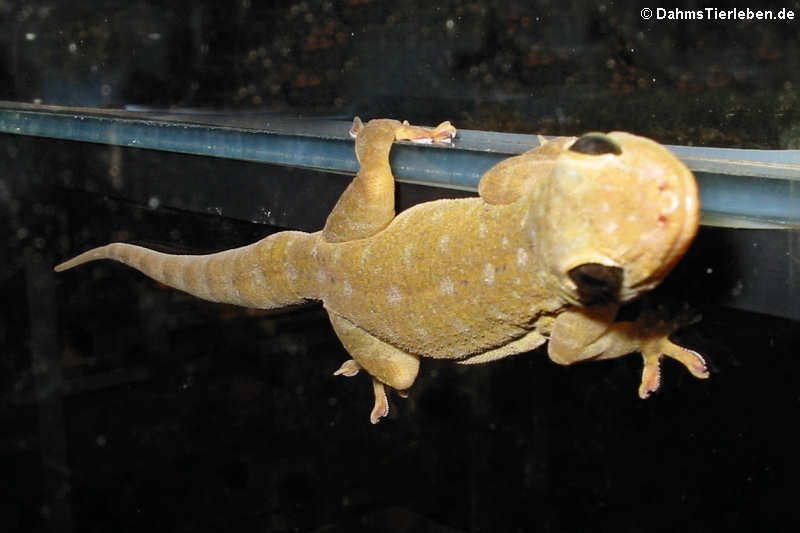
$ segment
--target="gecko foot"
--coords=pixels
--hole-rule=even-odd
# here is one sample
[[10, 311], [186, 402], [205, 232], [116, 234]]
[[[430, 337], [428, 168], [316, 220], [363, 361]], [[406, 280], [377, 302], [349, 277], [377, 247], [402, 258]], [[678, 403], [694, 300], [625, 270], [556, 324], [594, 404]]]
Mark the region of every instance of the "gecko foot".
[[388, 415], [389, 411], [389, 405], [385, 390], [384, 384], [374, 378], [372, 379], [373, 385], [373, 390], [375, 399], [373, 408], [370, 415], [370, 422], [373, 424], [377, 424], [380, 420]]
[[640, 398], [645, 399], [658, 389], [660, 382], [660, 360], [664, 355], [680, 362], [696, 377], [702, 379], [708, 378], [709, 374], [706, 363], [702, 356], [696, 352], [682, 347], [673, 343], [664, 336], [647, 344], [642, 350], [644, 365], [641, 384], [638, 391]]
[[[434, 128], [429, 128], [410, 125], [408, 121], [404, 121], [396, 127], [395, 140], [402, 141], [409, 141], [417, 143], [450, 143], [455, 136], [457, 131], [455, 127], [448, 121], [443, 122]], [[349, 133], [354, 139], [365, 126], [359, 117], [355, 117]]]
[[404, 121], [402, 126], [396, 133], [396, 140], [407, 140], [416, 143], [424, 143], [426, 144], [434, 142], [441, 143], [450, 143], [455, 136], [457, 131], [455, 127], [448, 121], [442, 122], [433, 129], [422, 127], [409, 125], [407, 121]]
[[[384, 384], [375, 378], [372, 378], [373, 391], [374, 395], [374, 405], [370, 415], [370, 422], [375, 425], [383, 418], [387, 416], [389, 411], [389, 405]], [[339, 369], [335, 371], [333, 375], [342, 375], [348, 377], [356, 376], [362, 368], [355, 360], [351, 359], [342, 364]], [[407, 393], [406, 395], [402, 397], [407, 397]]]
[[357, 375], [361, 368], [361, 367], [355, 360], [351, 359], [344, 362], [333, 374], [334, 376], [338, 375], [342, 375], [346, 377], [351, 377]]
[[[374, 395], [374, 405], [370, 415], [370, 422], [375, 425], [383, 418], [387, 416], [389, 411], [389, 405], [384, 384], [375, 378], [372, 378], [373, 391]], [[342, 375], [346, 377], [351, 377], [357, 375], [362, 368], [355, 360], [351, 359], [344, 362], [339, 369], [335, 371], [333, 375]]]

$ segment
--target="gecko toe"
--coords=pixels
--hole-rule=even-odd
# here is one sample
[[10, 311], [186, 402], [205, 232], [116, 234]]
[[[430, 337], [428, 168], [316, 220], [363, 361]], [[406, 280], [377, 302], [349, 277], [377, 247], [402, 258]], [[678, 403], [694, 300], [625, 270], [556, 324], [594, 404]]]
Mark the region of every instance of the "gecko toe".
[[349, 131], [349, 135], [353, 138], [356, 138], [358, 134], [364, 127], [364, 125], [360, 117], [356, 116], [353, 121], [352, 125]]
[[357, 375], [361, 368], [359, 364], [355, 360], [351, 359], [344, 362], [332, 375], [342, 375], [346, 377], [351, 377]]
[[659, 388], [661, 379], [660, 364], [661, 354], [643, 354], [644, 364], [641, 382], [638, 392], [641, 399], [646, 399]]
[[700, 354], [694, 351], [675, 344], [664, 338], [660, 344], [660, 351], [663, 355], [676, 360], [688, 369], [692, 375], [700, 379], [705, 379], [709, 377], [709, 371], [705, 360]]
[[373, 378], [373, 390], [375, 399], [373, 408], [370, 415], [370, 421], [373, 425], [378, 423], [383, 418], [387, 416], [389, 411], [389, 406], [387, 397], [385, 391], [384, 384]]

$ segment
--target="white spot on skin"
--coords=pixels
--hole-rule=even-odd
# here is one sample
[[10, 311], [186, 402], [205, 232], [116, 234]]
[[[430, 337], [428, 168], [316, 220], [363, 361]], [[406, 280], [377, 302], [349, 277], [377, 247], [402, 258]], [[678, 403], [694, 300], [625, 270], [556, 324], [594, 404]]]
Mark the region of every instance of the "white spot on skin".
[[491, 304], [487, 309], [490, 314], [494, 316], [495, 319], [501, 322], [506, 322], [509, 317], [499, 308]]
[[407, 244], [403, 250], [402, 257], [402, 261], [403, 265], [407, 267], [412, 265], [412, 258], [414, 247], [412, 244]]
[[493, 284], [495, 279], [495, 269], [491, 263], [486, 263], [483, 273], [483, 278], [485, 283], [489, 285]]
[[440, 291], [443, 295], [447, 295], [449, 296], [454, 294], [454, 285], [453, 281], [449, 278], [445, 277], [440, 280], [439, 287]]
[[466, 324], [462, 321], [456, 318], [452, 323], [452, 327], [463, 335], [463, 334], [467, 334], [471, 332], [471, 328]]
[[251, 271], [250, 274], [254, 285], [259, 288], [264, 288], [268, 287], [268, 284], [262, 270], [258, 268]]
[[440, 209], [436, 209], [431, 215], [431, 219], [433, 222], [437, 222], [441, 220], [443, 216], [443, 211]]
[[316, 244], [310, 251], [310, 256], [315, 259], [317, 258], [318, 254], [318, 247]]
[[343, 294], [347, 298], [351, 297], [352, 293], [352, 286], [350, 282], [348, 281], [344, 281], [342, 286]]
[[617, 223], [612, 221], [607, 224], [605, 228], [605, 232], [609, 234], [616, 232], [616, 231], [619, 227]]
[[523, 267], [527, 264], [528, 260], [528, 254], [524, 248], [518, 248], [517, 251], [517, 262], [518, 266]]
[[501, 244], [503, 248], [508, 248], [510, 244], [510, 243], [508, 238], [504, 236], [501, 241]]
[[408, 224], [410, 220], [410, 217], [401, 215], [397, 218], [401, 219], [396, 223], [399, 231], [401, 231], [405, 229], [405, 228]]
[[286, 275], [288, 280], [292, 281], [296, 280], [298, 276], [296, 270], [292, 264], [287, 264], [286, 267]]
[[478, 230], [478, 234], [480, 238], [485, 238], [487, 234], [487, 228], [485, 223], [481, 222], [479, 225]]
[[446, 234], [445, 234], [441, 236], [439, 243], [439, 249], [441, 253], [446, 253], [450, 239], [450, 235]]
[[392, 304], [396, 304], [402, 301], [402, 296], [397, 288], [393, 286], [390, 286], [388, 291], [387, 298], [388, 303]]
[[[371, 247], [369, 246], [365, 246], [362, 251], [360, 260], [361, 262], [362, 268], [368, 260], [371, 252]], [[334, 253], [334, 262], [337, 258], [338, 260], [338, 255]]]

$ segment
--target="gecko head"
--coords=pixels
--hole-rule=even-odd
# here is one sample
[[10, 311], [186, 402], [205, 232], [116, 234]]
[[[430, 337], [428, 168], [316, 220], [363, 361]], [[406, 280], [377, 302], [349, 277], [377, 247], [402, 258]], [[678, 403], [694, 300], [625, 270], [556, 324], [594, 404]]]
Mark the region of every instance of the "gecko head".
[[654, 287], [662, 280], [685, 252], [695, 235], [698, 227], [699, 205], [697, 186], [692, 172], [671, 152], [652, 140], [621, 132], [589, 133], [576, 139], [558, 156], [539, 211], [533, 237], [545, 252], [549, 275], [555, 276], [562, 293], [570, 302], [583, 304], [625, 302]]

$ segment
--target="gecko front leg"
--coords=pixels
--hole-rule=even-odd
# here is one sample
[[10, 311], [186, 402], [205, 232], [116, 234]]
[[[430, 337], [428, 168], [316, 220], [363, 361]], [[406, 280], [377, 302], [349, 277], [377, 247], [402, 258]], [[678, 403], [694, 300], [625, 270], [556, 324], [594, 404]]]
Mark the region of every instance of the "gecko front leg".
[[615, 358], [634, 352], [640, 352], [644, 360], [642, 377], [638, 392], [641, 398], [647, 398], [658, 389], [660, 382], [660, 359], [665, 356], [679, 361], [697, 378], [706, 379], [709, 375], [705, 361], [698, 353], [675, 344], [667, 337], [680, 326], [680, 321], [671, 322], [657, 319], [649, 311], [634, 322], [614, 322], [618, 307], [611, 305], [567, 310], [557, 317], [553, 325], [548, 351], [549, 356], [555, 363], [568, 364], [583, 361]]
[[355, 136], [355, 152], [360, 165], [359, 172], [341, 196], [328, 217], [322, 235], [326, 242], [342, 242], [369, 237], [379, 232], [391, 222], [395, 215], [395, 199], [394, 178], [391, 171], [389, 156], [392, 145], [395, 141], [429, 142], [449, 142], [456, 134], [455, 128], [448, 122], [444, 122], [433, 128], [413, 126], [406, 122], [388, 119], [374, 119], [365, 124], [356, 116], [350, 131], [351, 136]]

